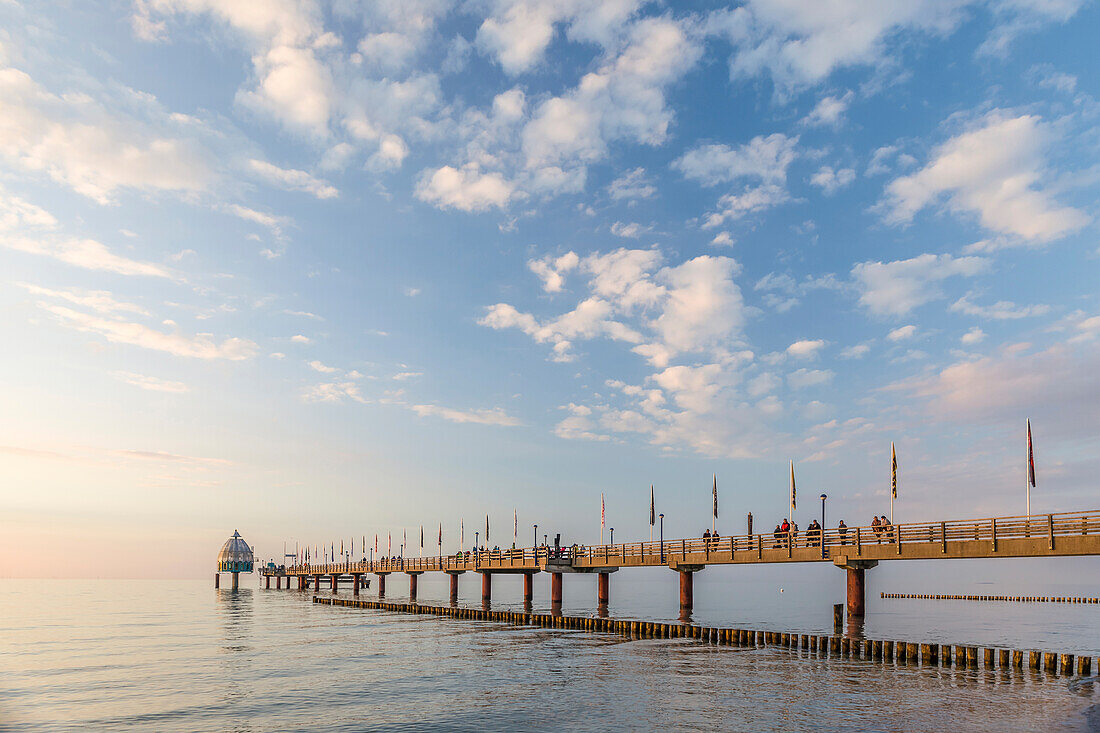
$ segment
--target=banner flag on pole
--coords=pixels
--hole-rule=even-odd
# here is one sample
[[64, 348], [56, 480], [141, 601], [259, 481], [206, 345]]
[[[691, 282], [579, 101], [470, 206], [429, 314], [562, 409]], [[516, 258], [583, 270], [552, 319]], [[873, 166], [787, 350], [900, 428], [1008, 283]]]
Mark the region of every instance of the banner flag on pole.
[[420, 530], [420, 547], [423, 548], [424, 546], [424, 534], [423, 525], [421, 525]]
[[462, 519], [460, 519], [460, 550], [464, 548], [464, 523]]
[[374, 551], [377, 556], [378, 553], [378, 548], [379, 544], [378, 535], [377, 532], [375, 536]]
[[514, 507], [514, 540], [518, 539], [518, 509]]
[[489, 517], [487, 513], [486, 518], [486, 529], [485, 534], [486, 546], [488, 546], [490, 531]]
[[438, 540], [438, 545], [441, 549], [443, 536], [442, 533], [442, 526], [441, 521], [439, 525]]
[[1027, 435], [1028, 457], [1028, 482], [1031, 487], [1036, 487], [1035, 465], [1034, 461], [1032, 435], [1030, 420], [1028, 417], [1027, 422]]
[[713, 479], [713, 488], [712, 490], [713, 506], [712, 512], [715, 519], [719, 517], [718, 501], [718, 497], [716, 479], [716, 474], [714, 474]]
[[654, 493], [654, 489], [651, 483], [651, 499], [649, 519], [649, 523], [652, 528], [655, 524], [656, 518], [655, 510]]
[[891, 483], [892, 498], [897, 498], [897, 464], [895, 447], [893, 441], [891, 444], [891, 460], [892, 464]]
[[793, 467], [793, 459], [790, 462], [790, 509], [792, 513], [796, 508], [796, 485]]
[[604, 495], [605, 494], [601, 493], [601, 533], [605, 526], [605, 504]]
[[392, 555], [392, 532], [388, 533], [387, 555]]

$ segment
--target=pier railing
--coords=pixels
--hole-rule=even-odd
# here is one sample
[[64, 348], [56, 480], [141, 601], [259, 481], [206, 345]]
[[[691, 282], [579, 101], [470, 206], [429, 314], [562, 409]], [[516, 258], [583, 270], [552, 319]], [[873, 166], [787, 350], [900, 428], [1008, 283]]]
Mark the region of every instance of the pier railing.
[[[483, 550], [414, 558], [387, 558], [344, 562], [299, 564], [287, 567], [286, 574], [299, 575], [488, 571], [507, 572], [530, 572], [562, 564], [581, 571], [609, 567], [744, 562], [766, 562], [830, 560], [841, 556], [874, 560], [909, 557], [960, 557], [995, 556], [1007, 545], [1010, 555], [1093, 554], [1073, 551], [1082, 538], [1098, 539], [1100, 532], [1100, 509], [1091, 511], [947, 521], [901, 523], [876, 527], [869, 525], [796, 532], [688, 538], [589, 546], [579, 545], [558, 549], [547, 547]], [[1059, 538], [1072, 538], [1068, 551], [1059, 547]]]

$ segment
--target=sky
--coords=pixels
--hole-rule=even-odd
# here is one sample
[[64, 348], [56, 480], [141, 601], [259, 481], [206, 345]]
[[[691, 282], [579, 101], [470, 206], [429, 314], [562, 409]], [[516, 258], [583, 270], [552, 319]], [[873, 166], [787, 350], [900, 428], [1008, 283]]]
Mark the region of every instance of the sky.
[[1034, 426], [1037, 479], [1033, 512], [1094, 510], [1100, 457], [1099, 82], [1095, 73], [1100, 8], [1083, 0], [748, 1], [742, 4], [629, 0], [268, 0], [114, 0], [105, 3], [0, 1], [0, 575], [23, 577], [207, 577], [221, 543], [237, 529], [265, 560], [288, 548], [380, 540], [431, 554], [441, 525], [447, 553], [490, 524], [491, 546], [560, 532], [564, 542], [599, 542], [601, 496], [617, 542], [648, 539], [650, 485], [668, 537], [695, 536], [710, 526], [712, 476], [718, 476], [720, 532], [744, 533], [748, 511], [765, 531], [789, 513], [789, 461], [799, 486], [795, 519], [806, 527], [828, 493], [828, 523], [865, 524], [890, 510], [890, 442], [899, 456], [895, 522], [1021, 515], [1025, 510], [1025, 419]]

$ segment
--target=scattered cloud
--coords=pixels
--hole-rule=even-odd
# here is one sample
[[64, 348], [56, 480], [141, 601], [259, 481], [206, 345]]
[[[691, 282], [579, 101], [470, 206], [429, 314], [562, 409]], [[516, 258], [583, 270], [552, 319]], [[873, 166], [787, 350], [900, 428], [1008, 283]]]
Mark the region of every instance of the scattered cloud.
[[815, 358], [820, 350], [826, 345], [826, 341], [818, 339], [819, 340], [802, 340], [794, 342], [786, 349], [786, 353], [790, 356], [795, 358], [806, 359]]
[[41, 307], [56, 317], [62, 325], [82, 332], [99, 334], [109, 342], [137, 346], [148, 349], [161, 351], [178, 356], [208, 360], [223, 359], [234, 361], [248, 359], [255, 355], [257, 346], [254, 342], [240, 338], [228, 338], [219, 343], [206, 334], [191, 336], [180, 333], [164, 333], [138, 323], [107, 319], [81, 312], [62, 306], [51, 305], [43, 303]]
[[944, 296], [940, 284], [944, 280], [955, 276], [969, 277], [982, 273], [988, 268], [988, 261], [979, 257], [953, 257], [948, 254], [923, 254], [913, 258], [890, 262], [865, 262], [856, 264], [852, 269], [852, 278], [860, 294], [859, 303], [876, 315], [903, 316], [919, 306]]
[[976, 326], [972, 328], [959, 339], [965, 345], [973, 345], [982, 342], [986, 335], [982, 329]]
[[313, 340], [303, 334], [298, 334], [291, 337], [291, 342], [299, 344], [311, 344]]
[[847, 110], [854, 96], [853, 92], [849, 91], [841, 96], [827, 96], [822, 98], [808, 115], [801, 121], [808, 126], [822, 126], [837, 127], [843, 122], [844, 114]]
[[855, 180], [855, 171], [851, 168], [846, 168], [835, 170], [829, 166], [823, 166], [810, 178], [810, 182], [821, 189], [825, 195], [832, 195]]
[[307, 364], [314, 370], [321, 373], [334, 373], [340, 371], [337, 368], [328, 366], [317, 360], [313, 360]]
[[339, 196], [339, 191], [333, 186], [327, 182], [301, 170], [281, 168], [269, 162], [257, 159], [250, 159], [247, 164], [248, 170], [255, 176], [275, 187], [291, 191], [300, 191], [308, 193], [319, 199], [331, 199]]
[[506, 426], [517, 426], [522, 424], [519, 419], [509, 415], [501, 408], [462, 410], [431, 404], [421, 404], [417, 405], [409, 405], [409, 409], [421, 416], [432, 416], [439, 417], [452, 422], [463, 424], [467, 423], [487, 425]]
[[166, 380], [136, 373], [123, 371], [112, 372], [112, 376], [123, 382], [145, 390], [172, 393], [184, 393], [189, 391], [189, 387], [184, 382]]
[[916, 334], [917, 328], [916, 326], [910, 324], [893, 329], [886, 336], [887, 340], [894, 342], [898, 342], [910, 339]]
[[983, 227], [999, 234], [1013, 237], [1024, 243], [1042, 243], [1061, 238], [1085, 226], [1091, 220], [1084, 212], [1060, 205], [1038, 185], [1047, 174], [1044, 151], [1056, 138], [1054, 129], [1033, 115], [1013, 116], [1005, 110], [994, 110], [960, 134], [950, 139], [935, 150], [931, 162], [916, 173], [896, 179], [888, 185], [885, 203], [886, 219], [891, 224], [906, 224], [922, 209], [943, 200], [949, 210], [957, 213], [976, 214]]
[[1050, 307], [1043, 304], [1020, 306], [1011, 301], [998, 301], [992, 305], [984, 306], [973, 303], [970, 299], [973, 294], [966, 294], [950, 306], [951, 311], [963, 313], [969, 315], [992, 320], [1012, 320], [1044, 315], [1050, 312]]
[[627, 171], [611, 183], [608, 188], [608, 192], [611, 198], [616, 201], [644, 199], [653, 197], [657, 192], [657, 188], [646, 174], [644, 168], [639, 167]]
[[335, 381], [305, 387], [301, 393], [303, 401], [335, 404], [342, 403], [348, 400], [363, 404], [367, 402], [362, 396], [358, 385], [353, 381]]

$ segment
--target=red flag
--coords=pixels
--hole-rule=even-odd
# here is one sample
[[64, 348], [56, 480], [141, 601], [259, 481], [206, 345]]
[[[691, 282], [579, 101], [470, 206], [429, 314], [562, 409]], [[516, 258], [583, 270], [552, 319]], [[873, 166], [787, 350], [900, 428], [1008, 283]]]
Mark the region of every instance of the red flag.
[[1036, 481], [1031, 427], [1029, 418], [1027, 422], [1028, 465], [1028, 480], [1031, 487], [1036, 487]]

